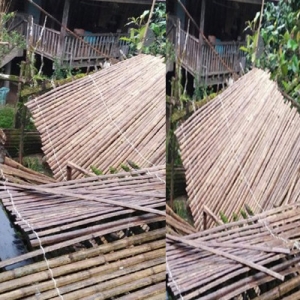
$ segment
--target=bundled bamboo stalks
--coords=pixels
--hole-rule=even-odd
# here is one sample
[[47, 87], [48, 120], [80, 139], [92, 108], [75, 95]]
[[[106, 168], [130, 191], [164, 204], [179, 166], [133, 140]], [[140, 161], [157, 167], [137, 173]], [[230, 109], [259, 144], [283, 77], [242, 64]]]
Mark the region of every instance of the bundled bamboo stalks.
[[[118, 241], [93, 248], [80, 251], [71, 255], [63, 255], [49, 260], [49, 265], [57, 282], [57, 286], [64, 299], [87, 299], [91, 298], [108, 299], [115, 296], [125, 295], [129, 297], [131, 293], [142, 293], [141, 289], [145, 289], [145, 294], [154, 295], [158, 292], [162, 293], [162, 284], [165, 284], [165, 233], [164, 229], [158, 229], [153, 231], [129, 237]], [[45, 261], [43, 261], [9, 271], [0, 273], [0, 299], [35, 299], [37, 292], [40, 299], [59, 299]], [[154, 291], [157, 286], [159, 291]]]
[[[234, 213], [238, 213], [247, 205], [256, 213], [284, 204], [293, 203], [300, 199], [299, 188], [300, 184], [299, 175], [300, 158], [298, 150], [300, 146], [300, 122], [299, 115], [296, 110], [292, 109], [286, 104], [275, 83], [269, 79], [269, 75], [260, 69], [254, 69], [240, 79], [209, 103], [197, 111], [184, 123], [176, 131], [181, 150], [184, 167], [186, 171], [187, 189], [190, 206], [197, 229], [201, 228], [203, 224], [203, 205], [208, 205], [212, 212], [217, 215], [222, 212], [232, 220]], [[213, 226], [214, 220], [208, 219], [208, 227]]]
[[[300, 208], [298, 204], [293, 204], [274, 209], [250, 218], [246, 220], [242, 220], [181, 237], [167, 235], [167, 250], [168, 264], [172, 274], [169, 278], [168, 284], [176, 297], [181, 294], [184, 299], [232, 299], [242, 295], [257, 299], [282, 299], [283, 295], [290, 293], [299, 283], [299, 275], [300, 249], [296, 244], [299, 234], [297, 229], [300, 224]], [[279, 278], [285, 281], [280, 284], [273, 278]], [[294, 290], [296, 296], [300, 293]], [[289, 299], [299, 299], [295, 297]]]
[[[41, 134], [44, 153], [56, 179], [63, 180], [66, 176], [66, 163], [71, 161], [82, 168], [89, 171], [91, 164], [107, 174], [111, 166], [120, 170], [120, 165], [128, 160], [134, 161], [138, 166], [147, 167], [165, 163], [165, 65], [160, 58], [144, 55], [140, 55], [131, 59], [122, 62], [86, 77], [57, 88], [31, 101], [27, 105], [33, 115], [36, 126]], [[72, 178], [84, 177], [81, 172], [75, 171]]]
[[[106, 237], [116, 239], [111, 235], [120, 232], [123, 237], [133, 232], [147, 232], [157, 223], [164, 224], [165, 218], [165, 184], [163, 180], [165, 173], [164, 166], [160, 166], [131, 172], [125, 172], [117, 174], [98, 176], [37, 186], [29, 186], [7, 183], [0, 187], [0, 196], [6, 209], [16, 218], [15, 224], [19, 225], [27, 236], [32, 248], [39, 247], [40, 241], [47, 252], [65, 248], [97, 238]], [[40, 248], [15, 259], [19, 261], [42, 254]], [[17, 262], [13, 259], [0, 263], [3, 266]], [[6, 190], [7, 186], [15, 204], [14, 206]], [[29, 228], [27, 221], [31, 224], [36, 233]]]

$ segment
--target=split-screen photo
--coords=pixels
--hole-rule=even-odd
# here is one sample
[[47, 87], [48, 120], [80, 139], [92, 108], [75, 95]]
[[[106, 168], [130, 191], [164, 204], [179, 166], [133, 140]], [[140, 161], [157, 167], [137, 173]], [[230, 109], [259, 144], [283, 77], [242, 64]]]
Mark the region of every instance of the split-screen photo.
[[209, 300], [300, 300], [300, 117], [300, 22], [300, 2], [294, 0], [0, 0], [0, 300], [29, 299], [94, 300], [98, 299]]

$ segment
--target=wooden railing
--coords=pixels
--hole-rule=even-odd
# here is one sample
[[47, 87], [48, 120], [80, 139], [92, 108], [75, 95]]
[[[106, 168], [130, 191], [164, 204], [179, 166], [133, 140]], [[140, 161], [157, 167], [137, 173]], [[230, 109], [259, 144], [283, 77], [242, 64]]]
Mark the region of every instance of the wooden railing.
[[128, 49], [127, 42], [120, 40], [121, 37], [126, 35], [112, 34], [91, 34], [83, 38], [85, 42], [92, 46], [87, 45], [82, 41], [72, 36], [68, 36], [65, 38], [64, 55], [64, 60], [68, 61], [85, 60], [89, 59], [90, 60], [96, 59], [100, 57], [120, 57], [120, 50], [122, 50], [126, 56]]
[[58, 57], [59, 44], [60, 40], [60, 32], [57, 31], [52, 29], [46, 28], [43, 29], [43, 27], [39, 25], [35, 24], [33, 24], [33, 44], [36, 52], [43, 55], [48, 58], [51, 59]]
[[[96, 60], [107, 57], [121, 57], [120, 49], [126, 56], [128, 53], [129, 47], [127, 42], [119, 39], [122, 37], [127, 36], [127, 34], [93, 34], [83, 37], [84, 41], [92, 46], [91, 47], [73, 36], [67, 35], [61, 46], [61, 42], [60, 32], [55, 30], [35, 24], [33, 24], [33, 45], [35, 52], [44, 56], [52, 60], [59, 59], [63, 62], [69, 62], [81, 60]], [[23, 35], [28, 39], [28, 15], [22, 14], [17, 14], [6, 26], [11, 29], [18, 32]]]
[[[181, 58], [182, 65], [192, 74], [196, 76], [206, 77], [214, 75], [232, 73], [221, 61], [213, 51], [209, 45], [204, 42], [201, 46], [198, 39], [190, 35], [187, 35], [185, 31], [180, 29], [176, 36], [176, 47], [178, 56]], [[243, 64], [245, 57], [245, 53], [239, 48], [246, 43], [232, 41], [234, 42], [220, 42], [214, 46], [215, 50], [229, 68], [236, 72], [240, 72], [240, 63]]]
[[[70, 35], [65, 37], [62, 54], [62, 62], [72, 62], [80, 60], [96, 60], [100, 58], [111, 57], [120, 57], [120, 49], [124, 52], [125, 56], [128, 52], [127, 42], [120, 40], [120, 37], [127, 35], [113, 34], [91, 34], [83, 37], [84, 42]], [[43, 33], [41, 36], [42, 26], [34, 24], [33, 35], [33, 42], [36, 48], [37, 53], [41, 54], [53, 60], [61, 56], [59, 52], [60, 48], [60, 32], [45, 27]], [[91, 46], [87, 45], [86, 43], [90, 44]]]
[[28, 35], [27, 34], [27, 29], [28, 17], [27, 15], [19, 14], [15, 14], [13, 18], [9, 19], [6, 25], [6, 29], [7, 28], [9, 32], [12, 31], [16, 32], [24, 36]]
[[215, 49], [219, 56], [223, 60], [224, 64], [221, 61], [213, 51], [209, 45], [205, 44], [201, 46], [200, 51], [202, 54], [201, 60], [202, 72], [202, 76], [209, 75], [213, 75], [231, 73], [228, 67], [235, 72], [240, 72], [241, 67], [240, 66], [240, 62], [243, 66], [243, 58], [245, 57], [245, 53], [239, 49], [246, 44], [239, 42], [232, 41], [234, 42], [221, 42], [215, 45]]
[[190, 35], [187, 35], [186, 32], [180, 29], [180, 30], [176, 35], [176, 43], [177, 55], [181, 58], [181, 62], [183, 65], [190, 73], [195, 74], [199, 73], [199, 72], [201, 68], [200, 61], [201, 63], [201, 54], [199, 40], [194, 37]]

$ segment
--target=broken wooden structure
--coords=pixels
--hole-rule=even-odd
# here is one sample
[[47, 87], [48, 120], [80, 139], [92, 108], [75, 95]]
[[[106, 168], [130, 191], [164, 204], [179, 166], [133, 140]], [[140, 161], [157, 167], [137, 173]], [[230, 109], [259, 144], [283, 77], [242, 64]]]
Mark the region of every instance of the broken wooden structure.
[[5, 163], [0, 163], [0, 180], [6, 179], [9, 181], [8, 182], [20, 184], [40, 184], [53, 183], [57, 181], [48, 176], [25, 167], [14, 160], [10, 159], [9, 157], [5, 157], [4, 162]]
[[[37, 262], [23, 267], [0, 273], [0, 299], [28, 299], [39, 295], [43, 300], [58, 297], [58, 289], [64, 299], [111, 299], [116, 296], [125, 299], [140, 299], [148, 297], [152, 299], [164, 299], [165, 295], [165, 185], [163, 180], [166, 170], [162, 166], [132, 172], [93, 177], [51, 184], [27, 186], [9, 183], [0, 186], [0, 195], [4, 206], [15, 218], [15, 223], [27, 237], [32, 251], [17, 257], [0, 262], [0, 268], [31, 258]], [[49, 265], [43, 260], [43, 251], [45, 251]], [[49, 268], [56, 282], [56, 290]], [[11, 197], [7, 194], [6, 188], [10, 191]]]
[[[299, 114], [287, 104], [278, 89], [276, 83], [269, 79], [269, 74], [259, 69], [253, 69], [215, 98], [197, 111], [176, 130], [181, 152], [184, 167], [186, 171], [187, 191], [190, 206], [197, 229], [203, 228], [203, 211], [205, 204], [218, 218], [221, 212], [231, 220], [247, 205], [255, 214], [271, 208], [299, 201], [300, 197], [300, 158], [298, 150], [300, 146], [300, 123]], [[214, 226], [215, 222], [214, 218], [208, 218], [207, 227]]]
[[289, 299], [299, 299], [300, 291], [300, 278], [299, 273], [300, 251], [299, 239], [300, 213], [299, 202], [271, 210], [247, 219], [223, 225], [182, 237], [167, 234], [167, 257], [168, 285], [176, 299], [201, 299], [205, 300], [230, 299], [266, 299], [270, 300]]
[[[121, 62], [108, 68], [54, 89], [26, 104], [32, 113], [36, 126], [40, 133], [43, 145], [42, 149], [47, 158], [48, 163], [56, 179], [61, 180], [65, 179], [67, 162], [72, 162], [89, 171], [92, 165], [107, 174], [111, 167], [121, 170], [120, 166], [128, 160], [132, 161], [140, 167], [150, 167], [154, 165], [161, 165], [165, 163], [165, 65], [162, 58], [145, 55], [140, 55]], [[74, 172], [72, 179], [84, 176], [79, 172]]]

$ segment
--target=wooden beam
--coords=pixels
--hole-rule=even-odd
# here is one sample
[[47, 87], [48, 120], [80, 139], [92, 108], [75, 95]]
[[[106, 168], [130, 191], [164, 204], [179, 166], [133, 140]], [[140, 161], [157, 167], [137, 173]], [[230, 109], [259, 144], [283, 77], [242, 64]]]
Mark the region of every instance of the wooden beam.
[[63, 56], [64, 46], [64, 42], [66, 34], [66, 29], [68, 24], [68, 20], [70, 7], [70, 0], [65, 0], [63, 13], [61, 30], [60, 33], [60, 40], [59, 44], [58, 57], [62, 58]]
[[6, 182], [6, 185], [9, 186], [19, 189], [26, 192], [27, 191], [31, 191], [49, 194], [52, 195], [56, 195], [62, 197], [71, 197], [90, 201], [101, 202], [107, 204], [118, 206], [135, 210], [144, 212], [151, 213], [163, 216], [166, 216], [166, 212], [162, 211], [148, 207], [136, 205], [134, 204], [126, 203], [122, 201], [117, 201], [108, 199], [104, 199], [97, 196], [87, 195], [82, 195], [71, 192], [69, 190], [61, 188], [48, 188], [37, 186], [28, 186], [11, 183]]
[[199, 35], [200, 47], [203, 43], [203, 40], [201, 32], [202, 33], [204, 34], [205, 15], [206, 5], [206, 0], [202, 0], [201, 5], [200, 23], [200, 31]]
[[210, 252], [216, 255], [221, 256], [234, 261], [241, 264], [262, 272], [273, 277], [282, 281], [284, 280], [285, 276], [278, 273], [274, 271], [256, 263], [254, 263], [248, 260], [238, 256], [216, 249], [206, 246], [205, 242], [187, 240], [186, 238], [172, 236], [168, 234], [167, 233], [166, 237], [174, 241], [179, 242], [192, 247], [202, 249], [202, 250]]

